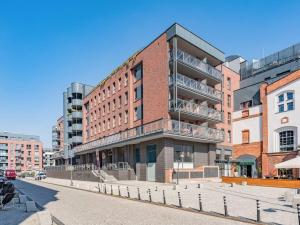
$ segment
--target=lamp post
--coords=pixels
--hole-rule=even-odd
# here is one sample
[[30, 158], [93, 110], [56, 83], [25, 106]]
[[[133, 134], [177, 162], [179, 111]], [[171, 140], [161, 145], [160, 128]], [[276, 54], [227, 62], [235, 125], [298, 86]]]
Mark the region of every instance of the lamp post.
[[71, 170], [70, 182], [70, 186], [73, 186], [73, 167], [72, 163], [73, 164], [72, 162], [73, 156], [71, 156], [70, 152], [71, 144], [65, 144], [66, 147], [67, 145], [67, 157], [66, 157], [69, 161], [70, 159], [70, 165], [72, 166], [69, 166], [70, 172]]

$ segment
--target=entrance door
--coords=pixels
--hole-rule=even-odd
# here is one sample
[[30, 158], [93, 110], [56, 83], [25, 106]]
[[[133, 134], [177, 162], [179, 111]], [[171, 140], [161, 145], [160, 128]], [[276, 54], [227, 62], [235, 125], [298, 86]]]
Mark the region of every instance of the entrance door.
[[241, 165], [241, 176], [252, 177], [252, 165]]
[[147, 181], [156, 181], [156, 178], [155, 174], [156, 170], [156, 145], [148, 145], [147, 148]]

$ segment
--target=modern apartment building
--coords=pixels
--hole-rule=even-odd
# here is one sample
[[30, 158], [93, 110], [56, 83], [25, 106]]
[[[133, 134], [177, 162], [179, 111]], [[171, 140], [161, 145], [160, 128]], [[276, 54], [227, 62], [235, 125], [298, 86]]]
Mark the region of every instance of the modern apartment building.
[[53, 157], [54, 151], [52, 148], [43, 148], [43, 167], [54, 166], [55, 166], [55, 161]]
[[[298, 138], [298, 127], [297, 116], [298, 112], [296, 100], [299, 96], [297, 87], [299, 87], [300, 51], [300, 44], [297, 44], [250, 64], [242, 64], [241, 73], [241, 88], [235, 92], [235, 111], [233, 114], [233, 128], [234, 136], [233, 140], [234, 148], [233, 157], [236, 162], [236, 171], [241, 175], [250, 177], [271, 176], [275, 176], [283, 173], [275, 168], [275, 164], [296, 156], [298, 152], [297, 142]], [[289, 173], [295, 175], [296, 172], [291, 170]]]
[[[216, 149], [222, 150], [224, 146], [230, 149], [231, 145], [231, 113], [233, 105], [233, 92], [238, 86], [239, 77], [237, 73], [223, 64], [225, 60], [224, 53], [188, 30], [178, 24], [174, 24], [142, 50], [136, 53], [104, 79], [88, 94], [83, 99], [82, 125], [83, 129], [83, 145], [72, 145], [76, 165], [92, 163], [102, 167], [125, 165], [131, 168], [135, 176], [139, 180], [170, 182], [178, 171], [179, 178], [190, 178], [218, 176], [218, 167], [216, 167], [216, 155], [222, 155]], [[63, 142], [69, 143], [66, 137]], [[63, 127], [69, 127], [66, 122]], [[222, 104], [224, 99], [226, 105]]]
[[38, 170], [42, 169], [43, 165], [43, 145], [38, 136], [31, 135], [17, 134], [6, 132], [0, 132], [0, 169], [14, 169], [19, 172], [30, 170]]
[[64, 164], [68, 158], [69, 159], [73, 157], [71, 149], [78, 145], [82, 144], [82, 135], [83, 131], [82, 126], [82, 117], [83, 99], [93, 88], [92, 86], [75, 82], [68, 87], [66, 92], [63, 93], [63, 116], [57, 120], [57, 124], [52, 127], [52, 138], [53, 148], [60, 151], [53, 155], [54, 158], [59, 159], [58, 164]]

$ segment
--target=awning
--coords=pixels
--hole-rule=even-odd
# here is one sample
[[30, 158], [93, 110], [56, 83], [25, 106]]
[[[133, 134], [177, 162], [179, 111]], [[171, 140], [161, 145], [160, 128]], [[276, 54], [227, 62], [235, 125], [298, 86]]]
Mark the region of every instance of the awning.
[[279, 169], [285, 169], [300, 168], [300, 158], [298, 155], [297, 157], [286, 161], [280, 163], [275, 165], [276, 168]]

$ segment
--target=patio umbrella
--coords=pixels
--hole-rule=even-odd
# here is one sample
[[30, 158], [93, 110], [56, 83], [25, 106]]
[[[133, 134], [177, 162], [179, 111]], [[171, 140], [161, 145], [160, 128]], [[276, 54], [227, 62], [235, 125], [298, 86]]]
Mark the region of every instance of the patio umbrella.
[[300, 157], [298, 156], [294, 158], [280, 163], [275, 165], [276, 168], [279, 169], [285, 169], [300, 168]]

